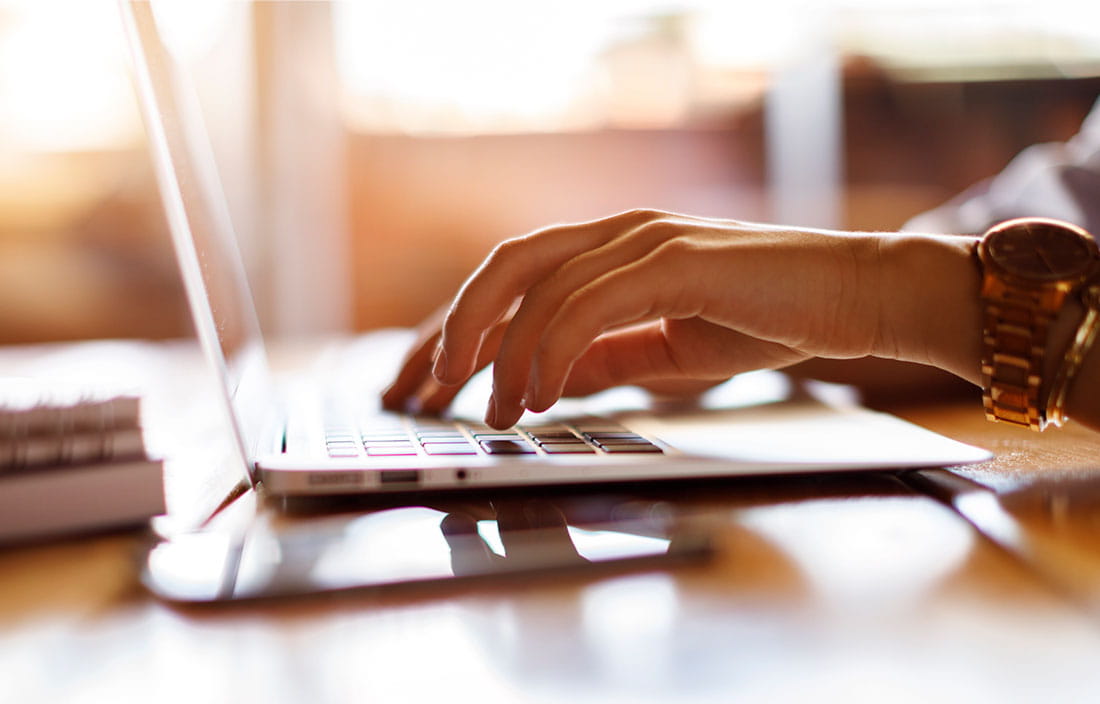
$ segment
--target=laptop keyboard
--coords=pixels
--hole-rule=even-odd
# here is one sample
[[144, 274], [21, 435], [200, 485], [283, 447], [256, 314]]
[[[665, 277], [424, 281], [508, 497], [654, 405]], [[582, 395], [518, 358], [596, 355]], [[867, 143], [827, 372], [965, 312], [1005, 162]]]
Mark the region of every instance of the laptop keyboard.
[[520, 425], [503, 432], [483, 424], [394, 415], [371, 419], [369, 423], [361, 427], [345, 422], [327, 423], [325, 434], [328, 455], [333, 458], [424, 456], [517, 455], [567, 455], [646, 454], [663, 453], [662, 449], [650, 440], [608, 419], [590, 417], [563, 423]]

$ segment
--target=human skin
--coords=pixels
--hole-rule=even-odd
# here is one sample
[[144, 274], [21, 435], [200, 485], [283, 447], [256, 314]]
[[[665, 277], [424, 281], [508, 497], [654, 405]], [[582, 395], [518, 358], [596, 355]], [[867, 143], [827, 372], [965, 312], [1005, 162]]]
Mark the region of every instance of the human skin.
[[[653, 210], [634, 210], [593, 221], [549, 227], [499, 244], [463, 286], [446, 312], [426, 322], [395, 380], [382, 396], [385, 407], [441, 412], [473, 373], [493, 362], [493, 388], [485, 421], [496, 429], [512, 426], [526, 410], [545, 411], [561, 397], [582, 395], [630, 383], [663, 393], [694, 393], [747, 370], [785, 368], [807, 360], [875, 357], [935, 366], [977, 385], [980, 381], [980, 272], [973, 254], [975, 237], [940, 234], [844, 232], [779, 226], [689, 216]], [[1073, 312], [1056, 326], [1051, 348], [1062, 350], [1074, 327]], [[1066, 406], [1095, 426], [1094, 414], [1072, 389]], [[1097, 374], [1087, 362], [1081, 380]]]

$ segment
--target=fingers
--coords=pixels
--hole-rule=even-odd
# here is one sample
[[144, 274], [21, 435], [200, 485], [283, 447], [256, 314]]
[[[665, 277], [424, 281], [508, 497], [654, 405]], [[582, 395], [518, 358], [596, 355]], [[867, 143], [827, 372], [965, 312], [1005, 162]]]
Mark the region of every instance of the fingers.
[[576, 225], [554, 227], [503, 243], [497, 247], [462, 288], [444, 322], [440, 347], [441, 352], [432, 372], [442, 384], [460, 384], [472, 375], [487, 332], [494, 324], [502, 320], [518, 298], [565, 263], [583, 252], [595, 249], [623, 232], [665, 215], [654, 211], [639, 210], [624, 213], [604, 219]]
[[[463, 388], [462, 384], [444, 385], [440, 384], [431, 376], [427, 376], [417, 395], [418, 401], [416, 410], [421, 413], [435, 415], [443, 412], [460, 392]], [[507, 320], [495, 324], [486, 335], [477, 357], [474, 372], [479, 371], [489, 365], [498, 353], [499, 346], [507, 326]]]
[[531, 499], [518, 502], [504, 502], [498, 505], [497, 518], [500, 537], [508, 561], [515, 566], [527, 563], [533, 566], [543, 566], [547, 564], [566, 565], [586, 562], [577, 550], [569, 533], [566, 518], [559, 508], [549, 501], [538, 499]]
[[[579, 290], [612, 271], [642, 260], [683, 232], [692, 220], [675, 216], [667, 216], [637, 225], [614, 239], [593, 250], [582, 253], [565, 263], [528, 291], [514, 317], [502, 342], [498, 359], [503, 361], [494, 368], [494, 392], [492, 412], [509, 409], [508, 418], [524, 404], [523, 394], [528, 381], [527, 373], [543, 328], [551, 317], [561, 308], [568, 297], [576, 295]], [[495, 422], [504, 423], [503, 416]]]
[[473, 517], [460, 512], [452, 512], [445, 516], [440, 523], [440, 530], [450, 549], [452, 569], [456, 576], [479, 575], [496, 569], [502, 558], [494, 553], [478, 532], [477, 522]]
[[[426, 325], [425, 330], [410, 349], [394, 382], [382, 394], [382, 406], [388, 410], [403, 411], [433, 415], [443, 412], [461, 391], [463, 385], [442, 385], [432, 376], [431, 367], [439, 346], [440, 333], [438, 327], [432, 331], [430, 325]], [[486, 335], [475, 364], [475, 372], [488, 366], [497, 352], [507, 324], [506, 320], [495, 324]]]
[[[547, 409], [560, 397], [574, 364], [605, 330], [636, 321], [662, 318], [671, 323], [699, 316], [707, 301], [708, 293], [705, 275], [668, 277], [666, 272], [705, 272], [700, 260], [709, 257], [707, 250], [696, 250], [673, 239], [643, 259], [608, 273], [569, 296], [540, 330], [529, 367], [529, 378], [521, 405], [536, 412]], [[652, 338], [645, 357], [634, 356], [635, 369], [656, 376], [702, 377], [733, 374], [743, 370], [766, 367], [777, 368], [802, 360], [806, 355], [776, 342], [764, 340], [729, 329], [722, 331], [711, 326], [697, 331], [704, 334], [683, 334], [676, 340]], [[523, 370], [514, 373], [509, 366], [523, 361], [507, 359], [501, 355], [496, 364], [503, 377], [523, 377]], [[497, 423], [513, 422], [512, 415], [523, 411], [522, 407], [497, 408]]]
[[[666, 315], [670, 317], [686, 317], [695, 311], [686, 311], [677, 315], [675, 303], [677, 298], [668, 288], [654, 291], [649, 282], [653, 277], [652, 264], [640, 263], [608, 274], [567, 298], [539, 336], [529, 369], [529, 377], [523, 396], [526, 407], [536, 411], [545, 410], [560, 397], [566, 376], [573, 364], [602, 332], [615, 326]], [[505, 364], [497, 364], [502, 376], [507, 376], [511, 369]], [[638, 293], [648, 289], [648, 295]], [[664, 349], [659, 356], [666, 356]]]
[[[516, 322], [530, 309], [539, 312], [530, 316], [528, 327], [537, 332], [526, 339], [518, 339], [522, 333], [514, 323], [507, 333], [494, 369], [494, 390], [485, 422], [496, 427], [506, 427], [517, 421], [524, 409], [545, 410], [560, 396], [565, 377], [573, 363], [600, 334], [612, 328], [661, 317], [688, 318], [697, 315], [698, 309], [687, 286], [687, 277], [668, 277], [664, 275], [670, 266], [677, 271], [687, 270], [670, 261], [677, 256], [667, 251], [674, 241], [663, 245], [637, 261], [609, 272], [567, 295], [560, 305], [553, 308], [544, 307], [535, 295], [528, 295], [516, 316]], [[544, 290], [539, 293], [548, 299], [558, 299], [558, 291]], [[532, 348], [531, 357], [514, 351]]]

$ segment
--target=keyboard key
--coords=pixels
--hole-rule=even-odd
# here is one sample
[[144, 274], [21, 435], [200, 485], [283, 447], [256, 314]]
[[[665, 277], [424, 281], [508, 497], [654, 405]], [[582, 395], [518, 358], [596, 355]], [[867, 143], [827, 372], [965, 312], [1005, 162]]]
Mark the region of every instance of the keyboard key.
[[387, 432], [364, 432], [362, 436], [364, 441], [408, 440], [409, 436], [408, 433], [404, 431], [391, 431]]
[[421, 441], [420, 445], [460, 445], [469, 446], [472, 444], [462, 436], [457, 437], [435, 438], [427, 438]]
[[424, 451], [429, 455], [435, 456], [456, 455], [476, 455], [477, 451], [473, 446], [466, 442], [458, 443], [438, 443], [432, 442], [423, 444]]
[[651, 442], [643, 438], [635, 436], [635, 437], [614, 438], [608, 439], [602, 438], [598, 439], [594, 439], [591, 441], [599, 446], [610, 445], [645, 445], [652, 444]]
[[357, 449], [353, 448], [330, 448], [328, 451], [328, 457], [333, 458], [352, 458], [359, 457], [359, 453]]
[[548, 454], [590, 454], [595, 452], [595, 449], [591, 446], [581, 442], [573, 443], [556, 443], [544, 444], [540, 447]]
[[622, 425], [605, 419], [594, 418], [592, 419], [580, 420], [574, 423], [574, 427], [580, 432], [585, 433], [610, 432], [622, 432], [627, 430]]
[[447, 441], [466, 441], [462, 433], [456, 430], [449, 431], [431, 431], [417, 432], [417, 438], [424, 442]]
[[533, 434], [552, 432], [571, 432], [569, 426], [563, 423], [542, 423], [544, 424], [523, 425], [518, 427], [519, 430]]
[[416, 448], [411, 445], [400, 445], [370, 446], [366, 448], [367, 455], [372, 457], [387, 456], [414, 456], [418, 454]]
[[583, 433], [584, 437], [593, 440], [610, 440], [633, 439], [642, 439], [638, 434], [627, 431], [588, 431]]
[[661, 448], [648, 442], [644, 444], [633, 443], [629, 444], [608, 444], [600, 446], [603, 451], [612, 454], [641, 453], [652, 453], [654, 454], [663, 452]]
[[511, 454], [533, 454], [536, 452], [535, 448], [525, 441], [517, 437], [516, 439], [503, 439], [482, 441], [481, 446], [487, 453], [492, 455]]
[[544, 432], [540, 431], [531, 433], [531, 437], [538, 443], [555, 442], [575, 442], [579, 441], [578, 436], [569, 431], [550, 431]]
[[480, 433], [474, 434], [474, 438], [480, 442], [496, 440], [523, 440], [523, 438], [516, 433], [503, 433], [498, 432], [494, 433]]

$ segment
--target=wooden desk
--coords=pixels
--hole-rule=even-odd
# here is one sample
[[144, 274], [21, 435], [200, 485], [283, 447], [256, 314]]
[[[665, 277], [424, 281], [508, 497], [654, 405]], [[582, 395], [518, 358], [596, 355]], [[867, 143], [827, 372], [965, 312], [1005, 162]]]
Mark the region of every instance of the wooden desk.
[[[212, 609], [181, 609], [160, 603], [141, 590], [134, 573], [139, 536], [112, 535], [0, 550], [0, 702], [188, 701], [382, 701], [573, 702], [865, 700], [944, 701], [1082, 701], [1100, 692], [1100, 628], [1057, 587], [987, 541], [946, 507], [882, 475], [741, 482], [690, 497], [692, 507], [718, 522], [718, 553], [710, 563], [667, 571], [587, 578], [532, 579], [487, 587], [363, 595], [349, 598]], [[987, 480], [1023, 480], [1039, 472], [1078, 477], [1087, 471], [1098, 441], [1075, 431], [1042, 437], [987, 425], [974, 406], [947, 404], [898, 409], [901, 414], [954, 437], [993, 447], [999, 459], [968, 471]], [[12, 353], [5, 357], [11, 370], [29, 358]], [[174, 363], [161, 363], [151, 375], [173, 374]]]

